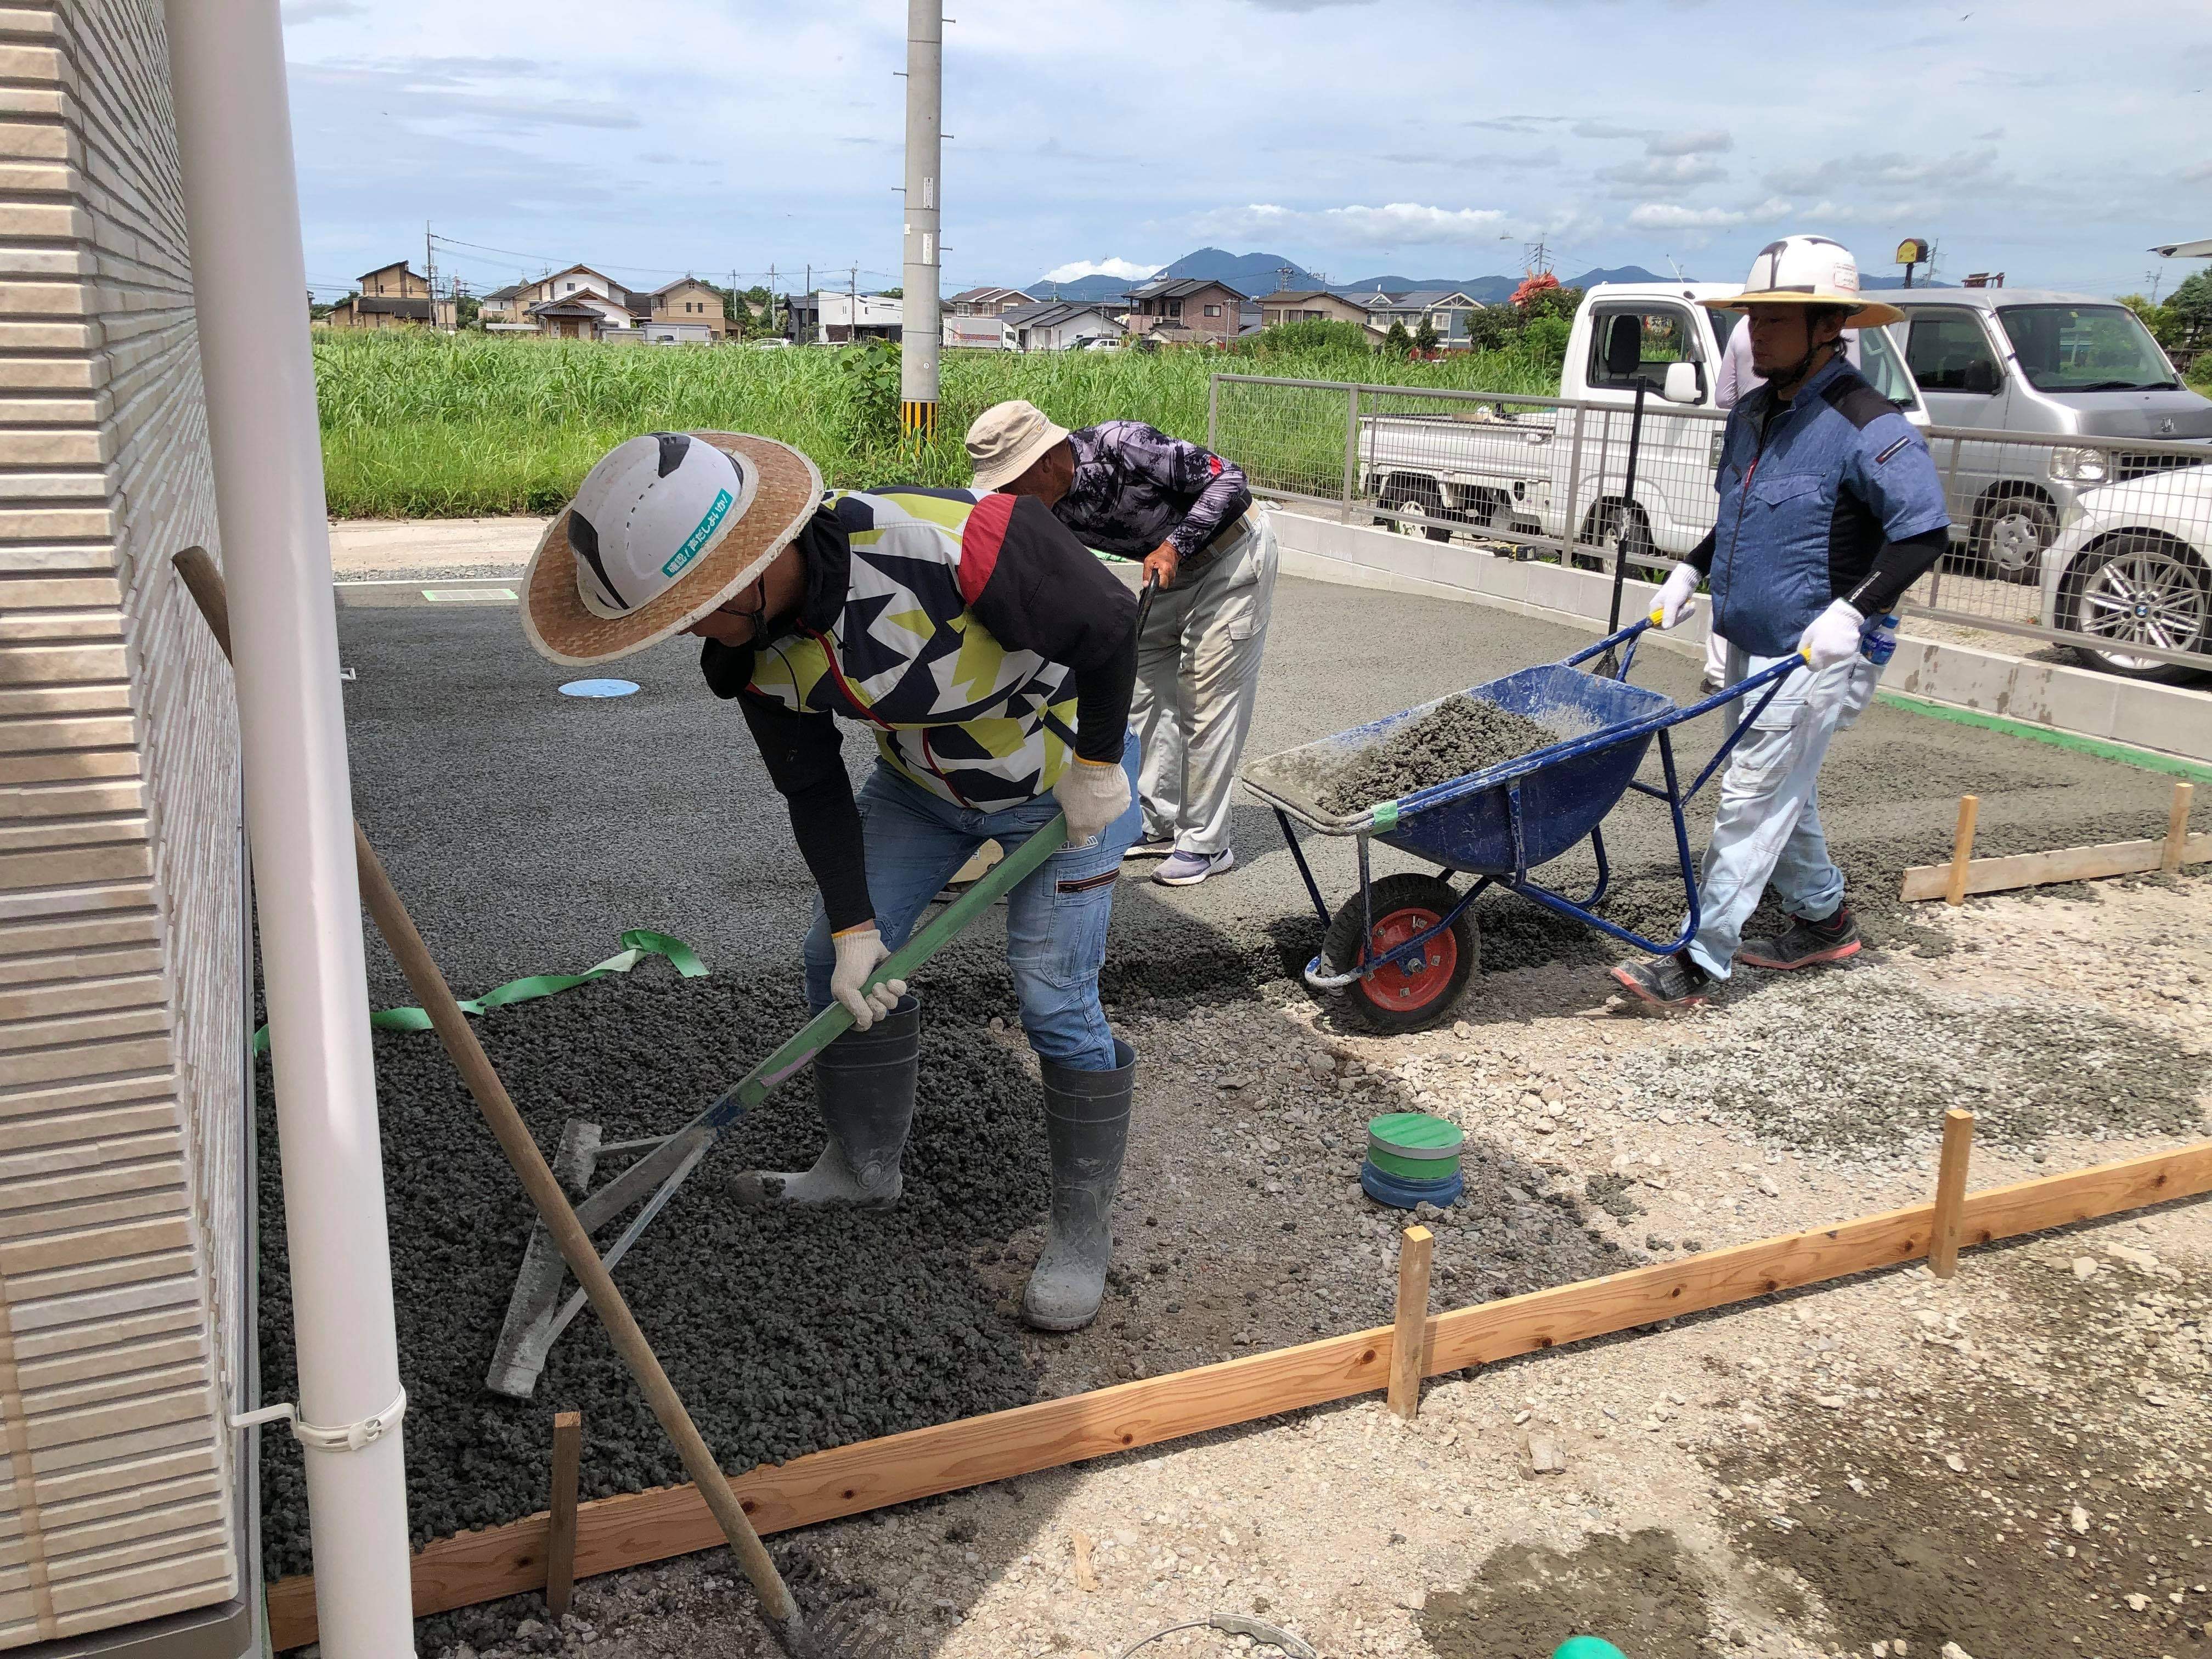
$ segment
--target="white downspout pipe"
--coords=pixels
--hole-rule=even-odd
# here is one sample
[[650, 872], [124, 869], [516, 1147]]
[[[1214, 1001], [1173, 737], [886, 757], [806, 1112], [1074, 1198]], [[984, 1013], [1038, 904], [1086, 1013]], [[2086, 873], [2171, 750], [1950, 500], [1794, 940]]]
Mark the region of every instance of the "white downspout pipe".
[[[400, 1391], [325, 509], [299, 210], [277, 0], [166, 0], [167, 25], [222, 557], [227, 578], [295, 1307], [301, 1419], [339, 1428], [389, 1411]], [[386, 1659], [413, 1651], [402, 1433], [392, 1431], [358, 1450], [305, 1452], [320, 1644], [328, 1659]]]

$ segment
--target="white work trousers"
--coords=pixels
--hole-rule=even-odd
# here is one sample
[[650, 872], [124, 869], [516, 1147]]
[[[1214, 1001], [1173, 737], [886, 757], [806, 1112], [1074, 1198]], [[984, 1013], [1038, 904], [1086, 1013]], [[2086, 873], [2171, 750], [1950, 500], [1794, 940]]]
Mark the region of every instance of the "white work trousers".
[[[1790, 914], [1817, 921], [1832, 915], [1843, 901], [1844, 880], [1828, 852], [1816, 805], [1817, 776], [1835, 733], [1854, 724], [1871, 701], [1882, 669], [1861, 655], [1818, 672], [1804, 669], [1786, 678], [1781, 690], [1736, 747], [1721, 776], [1715, 824], [1699, 866], [1699, 928], [1687, 951], [1715, 978], [1727, 979], [1745, 928], [1771, 882]], [[1727, 647], [1726, 683], [1735, 684], [1781, 659], [1753, 657], [1731, 644]], [[1735, 709], [1755, 705], [1761, 692], [1753, 692]]]
[[1278, 546], [1266, 508], [1255, 502], [1206, 565], [1155, 596], [1139, 645], [1132, 717], [1142, 747], [1139, 792], [1146, 839], [1174, 838], [1176, 850], [1212, 855], [1227, 848], [1235, 772], [1249, 730], [1279, 561]]

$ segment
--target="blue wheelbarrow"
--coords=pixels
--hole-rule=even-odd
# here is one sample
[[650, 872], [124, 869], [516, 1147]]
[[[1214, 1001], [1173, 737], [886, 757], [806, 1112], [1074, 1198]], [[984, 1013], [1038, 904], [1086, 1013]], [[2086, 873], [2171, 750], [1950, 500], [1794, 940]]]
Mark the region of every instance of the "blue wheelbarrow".
[[[1324, 932], [1322, 948], [1304, 970], [1308, 987], [1386, 1033], [1415, 1030], [1440, 1019], [1458, 997], [1475, 966], [1477, 940], [1468, 907], [1489, 887], [1502, 887], [1656, 956], [1682, 950], [1698, 929], [1700, 907], [1683, 806], [1719, 769], [1799, 661], [1788, 658], [1689, 706], [1627, 679], [1647, 618], [1560, 662], [1522, 670], [1467, 690], [1468, 698], [1497, 704], [1559, 734], [1560, 740], [1510, 761], [1345, 815], [1328, 812], [1318, 799], [1350, 759], [1445, 702], [1442, 698], [1248, 764], [1240, 774], [1249, 790], [1273, 809]], [[1601, 822], [1632, 789], [1666, 802], [1671, 814], [1688, 920], [1673, 940], [1653, 940], [1595, 914], [1611, 878]], [[1680, 787], [1671, 728], [1754, 693], [1761, 693], [1686, 789]], [[1298, 823], [1318, 834], [1356, 837], [1359, 892], [1332, 915], [1296, 833]], [[1530, 873], [1588, 841], [1596, 863], [1595, 885], [1578, 900], [1535, 880]], [[1370, 839], [1437, 866], [1437, 872], [1370, 877]], [[1615, 674], [1583, 672], [1580, 665], [1624, 645]], [[1638, 775], [1656, 738], [1663, 784], [1646, 783]], [[1458, 874], [1474, 878], [1462, 890], [1451, 884]]]

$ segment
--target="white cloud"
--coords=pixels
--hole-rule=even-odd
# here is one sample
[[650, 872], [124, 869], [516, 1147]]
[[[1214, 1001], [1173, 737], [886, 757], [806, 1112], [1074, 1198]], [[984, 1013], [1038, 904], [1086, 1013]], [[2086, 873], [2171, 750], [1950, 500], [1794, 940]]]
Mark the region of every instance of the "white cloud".
[[1726, 130], [1711, 129], [1661, 134], [1651, 138], [1647, 144], [1647, 152], [1653, 156], [1682, 156], [1723, 152], [1732, 149], [1732, 137]]
[[1724, 169], [1699, 154], [1654, 155], [1639, 161], [1623, 163], [1600, 170], [1596, 177], [1613, 183], [1634, 186], [1668, 185], [1686, 185], [1712, 181], [1725, 176]]
[[1072, 261], [1043, 273], [1042, 281], [1056, 283], [1070, 283], [1090, 276], [1103, 276], [1120, 280], [1136, 280], [1149, 276], [1164, 267], [1158, 264], [1142, 264], [1116, 258], [1100, 261]]
[[1477, 237], [1492, 240], [1506, 216], [1499, 210], [1450, 209], [1409, 203], [1395, 203], [1380, 206], [1352, 205], [1320, 210], [1296, 210], [1264, 203], [1218, 210], [1201, 217], [1200, 228], [1212, 236], [1302, 237], [1317, 243], [1352, 246], [1374, 246], [1462, 242]]
[[1747, 217], [1743, 213], [1718, 208], [1692, 209], [1666, 204], [1644, 204], [1631, 210], [1627, 222], [1633, 228], [1652, 230], [1715, 229], [1741, 224]]

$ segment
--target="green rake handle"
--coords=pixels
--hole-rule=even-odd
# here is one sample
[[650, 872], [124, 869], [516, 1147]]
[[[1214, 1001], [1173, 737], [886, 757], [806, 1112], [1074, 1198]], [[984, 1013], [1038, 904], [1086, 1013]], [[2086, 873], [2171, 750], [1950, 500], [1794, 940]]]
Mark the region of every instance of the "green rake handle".
[[[1055, 816], [906, 941], [868, 979], [870, 988], [887, 980], [907, 978], [1005, 894], [1036, 869], [1064, 845], [1067, 831], [1064, 816]], [[854, 1018], [843, 1004], [834, 1001], [724, 1093], [702, 1116], [701, 1123], [720, 1129], [760, 1103], [772, 1089], [812, 1061], [827, 1045], [850, 1028]]]

